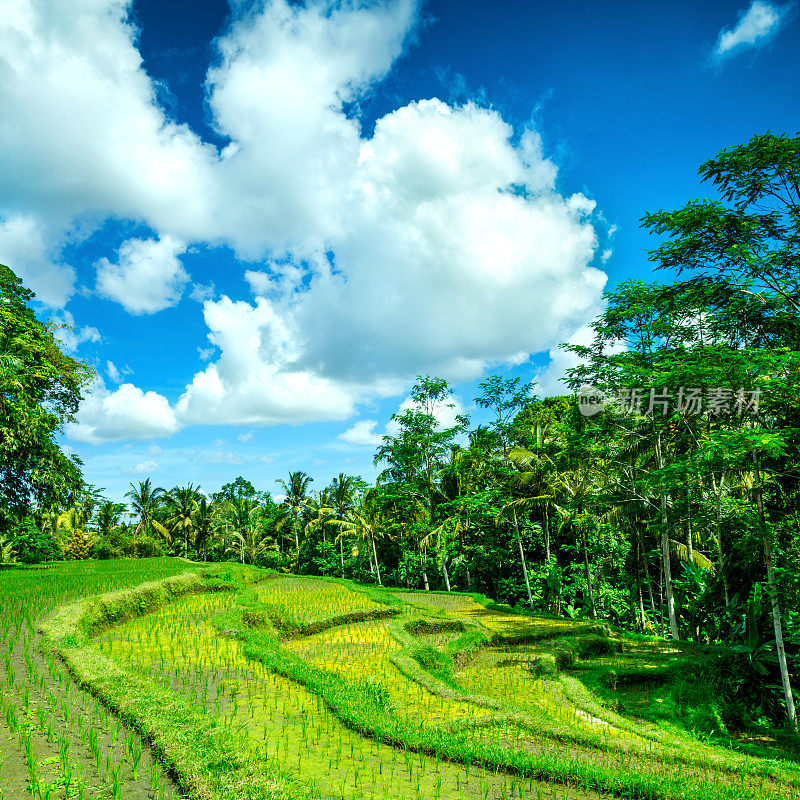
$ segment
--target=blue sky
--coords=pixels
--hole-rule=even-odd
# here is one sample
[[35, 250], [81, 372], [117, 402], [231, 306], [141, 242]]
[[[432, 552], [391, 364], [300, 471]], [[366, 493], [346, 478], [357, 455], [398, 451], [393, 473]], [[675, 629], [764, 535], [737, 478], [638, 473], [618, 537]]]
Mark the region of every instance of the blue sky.
[[68, 7], [37, 0], [11, 0], [0, 22], [5, 50], [0, 56], [0, 257], [38, 293], [40, 314], [74, 326], [64, 344], [95, 367], [99, 376], [64, 442], [84, 459], [86, 479], [120, 499], [130, 482], [148, 477], [167, 487], [192, 481], [211, 492], [240, 473], [270, 492], [289, 469], [305, 469], [318, 489], [340, 471], [372, 478], [375, 443], [418, 373], [442, 374], [454, 384], [458, 406], [481, 420], [472, 403], [482, 376], [498, 371], [540, 381], [542, 394], [555, 393], [567, 358], [555, 350], [559, 341], [581, 340], [607, 289], [626, 279], [651, 275], [645, 251], [654, 244], [637, 223], [644, 210], [674, 207], [707, 191], [695, 174], [700, 162], [760, 131], [797, 132], [800, 25], [794, 5], [763, 2], [594, 3], [378, 2], [327, 3], [77, 0]]

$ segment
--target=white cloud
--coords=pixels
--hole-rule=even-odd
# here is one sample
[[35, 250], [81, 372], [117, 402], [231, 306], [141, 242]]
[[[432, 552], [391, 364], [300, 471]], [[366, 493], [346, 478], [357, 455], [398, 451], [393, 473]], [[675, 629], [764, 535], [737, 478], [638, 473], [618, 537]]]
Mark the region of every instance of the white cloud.
[[[457, 424], [457, 417], [465, 415], [465, 409], [458, 398], [452, 396], [445, 401], [434, 403], [432, 411], [440, 430], [453, 427]], [[421, 408], [412, 398], [408, 397], [400, 404], [397, 414], [402, 415], [406, 410], [413, 409]], [[400, 429], [398, 424], [394, 420], [390, 420], [385, 427], [386, 435], [396, 436]]]
[[128, 367], [118, 368], [112, 361], [108, 360], [106, 364], [106, 373], [113, 382], [118, 384], [122, 382], [125, 377], [132, 374], [132, 370]]
[[[0, 203], [0, 262], [14, 271], [23, 281], [26, 286], [35, 292], [39, 301], [56, 308], [62, 307], [73, 293], [75, 281], [75, 272], [73, 268], [59, 262], [57, 254], [58, 248], [47, 234], [46, 227], [32, 215], [12, 213], [4, 218], [1, 213], [3, 208]], [[0, 172], [2, 172], [2, 155], [0, 151]]]
[[225, 189], [214, 219], [219, 231], [246, 259], [292, 251], [313, 254], [346, 223], [348, 209], [342, 203], [359, 156], [361, 141], [358, 121], [344, 115], [342, 105], [355, 100], [376, 81], [386, 75], [416, 20], [417, 0], [389, 0], [383, 3], [352, 3], [312, 2], [302, 5], [273, 0], [242, 11], [227, 34], [217, 41], [220, 61], [208, 74], [209, 104], [219, 132], [234, 140], [221, 162], [216, 176]]
[[235, 2], [231, 27], [217, 42], [219, 57], [208, 75], [207, 99], [214, 126], [232, 142], [222, 153], [164, 115], [142, 63], [125, 0], [76, 0], [67, 11], [26, 0], [2, 0], [6, 13], [0, 14], [0, 107], [9, 123], [0, 127], [0, 212], [7, 223], [35, 207], [37, 216], [26, 222], [35, 239], [28, 272], [54, 288], [49, 302], [63, 301], [73, 289], [74, 274], [57, 260], [63, 238], [88, 234], [108, 217], [149, 225], [158, 238], [123, 242], [116, 261], [99, 259], [96, 290], [136, 314], [152, 313], [177, 303], [189, 279], [178, 257], [192, 243], [227, 244], [249, 262], [245, 276], [255, 297], [250, 303], [212, 295], [213, 287], [195, 284], [190, 295], [202, 303], [210, 347], [197, 349], [206, 366], [194, 375], [174, 407], [163, 396], [123, 383], [114, 393], [99, 387], [83, 405], [76, 435], [86, 441], [163, 435], [186, 425], [226, 423], [256, 425], [348, 419], [362, 400], [401, 393], [416, 373], [438, 374], [455, 381], [476, 378], [490, 364], [515, 363], [570, 336], [598, 309], [606, 276], [592, 266], [597, 251], [593, 201], [582, 194], [563, 196], [555, 189], [556, 166], [544, 156], [535, 130], [514, 131], [497, 112], [472, 103], [456, 106], [434, 99], [408, 104], [377, 120], [372, 136], [365, 136], [352, 109], [389, 70], [415, 28], [419, 8], [415, 0], [388, 0], [382, 3], [268, 0], [250, 7]]
[[150, 459], [123, 470], [127, 473], [137, 475], [145, 475], [159, 470], [160, 466], [156, 461]]
[[202, 303], [209, 299], [212, 299], [215, 295], [215, 288], [213, 283], [206, 285], [198, 283], [193, 283], [192, 290], [189, 296], [192, 300]]
[[144, 392], [130, 383], [124, 383], [111, 393], [102, 380], [98, 378], [88, 392], [81, 404], [75, 423], [67, 425], [67, 434], [74, 440], [95, 444], [106, 441], [136, 440], [170, 435], [176, 432], [179, 426], [174, 413], [166, 398], [153, 391]]
[[70, 354], [75, 353], [78, 346], [84, 342], [99, 342], [102, 338], [97, 328], [92, 326], [84, 326], [77, 329], [72, 313], [66, 309], [53, 316], [52, 320], [58, 327], [55, 333], [55, 337], [61, 344], [64, 351]]
[[253, 431], [248, 431], [248, 432], [237, 435], [237, 440], [242, 443], [246, 443], [252, 441], [253, 437]]
[[337, 438], [349, 444], [360, 446], [379, 446], [382, 442], [382, 436], [374, 431], [377, 424], [376, 420], [365, 419], [358, 421], [352, 426], [338, 436]]
[[764, 44], [770, 37], [776, 33], [784, 19], [787, 10], [787, 6], [780, 6], [761, 0], [754, 0], [747, 10], [741, 13], [734, 29], [724, 29], [720, 32], [714, 54], [718, 59], [726, 57], [747, 47], [754, 47]]
[[147, 449], [147, 454], [152, 457], [161, 455], [163, 451], [161, 447], [154, 443], [149, 445]]
[[61, 305], [73, 290], [73, 271], [54, 260], [67, 234], [88, 233], [108, 216], [145, 222], [182, 238], [209, 223], [208, 199], [214, 196], [208, 172], [217, 159], [215, 149], [203, 143], [187, 127], [170, 121], [158, 105], [154, 85], [144, 70], [136, 42], [139, 31], [127, 20], [131, 3], [125, 0], [75, 0], [67, 4], [21, 0], [3, 0], [0, 9], [0, 102], [4, 123], [0, 128], [0, 213], [7, 221], [36, 208], [35, 229], [43, 244], [36, 253], [15, 258], [19, 271], [48, 304]]
[[189, 277], [182, 265], [178, 256], [186, 250], [185, 245], [169, 236], [165, 236], [158, 240], [129, 239], [120, 246], [117, 265], [103, 257], [97, 264], [97, 291], [102, 295], [118, 302], [129, 312], [135, 314], [151, 314], [177, 304]]
[[176, 405], [176, 412], [183, 424], [201, 424], [228, 423], [245, 425], [262, 424], [297, 423], [321, 419], [344, 419], [353, 414], [357, 391], [315, 374], [311, 369], [296, 369], [297, 343], [291, 331], [266, 300], [259, 298], [254, 306], [224, 297], [217, 301], [204, 303], [204, 318], [210, 330], [209, 340], [223, 352], [217, 361], [195, 375]]
[[208, 463], [222, 463], [234, 465], [241, 465], [247, 460], [241, 455], [231, 451], [214, 450], [212, 451], [204, 451], [199, 456], [199, 460]]
[[[583, 360], [574, 353], [557, 348], [553, 348], [549, 352], [550, 363], [545, 367], [537, 371], [535, 378], [536, 385], [533, 391], [538, 397], [562, 396], [570, 394], [570, 388], [560, 380], [565, 378], [567, 369], [579, 366]], [[588, 346], [593, 342], [595, 334], [589, 324], [583, 326], [567, 339], [567, 343], [575, 345]], [[615, 354], [623, 351], [625, 347], [617, 342], [606, 346], [606, 353]]]

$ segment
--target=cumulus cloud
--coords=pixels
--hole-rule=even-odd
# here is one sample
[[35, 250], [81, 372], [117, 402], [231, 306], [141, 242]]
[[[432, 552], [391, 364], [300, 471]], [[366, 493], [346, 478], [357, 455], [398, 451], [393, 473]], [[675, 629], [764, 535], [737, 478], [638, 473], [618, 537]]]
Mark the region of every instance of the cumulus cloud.
[[64, 351], [71, 354], [75, 352], [80, 344], [84, 342], [99, 342], [102, 338], [97, 328], [93, 326], [76, 327], [73, 314], [66, 309], [52, 316], [52, 320], [57, 327], [55, 337], [60, 343]]
[[115, 391], [109, 391], [102, 380], [98, 378], [87, 393], [80, 407], [75, 422], [67, 426], [67, 435], [74, 440], [95, 444], [107, 441], [136, 440], [172, 435], [179, 427], [173, 410], [164, 396], [152, 391], [145, 392], [130, 383], [123, 383]]
[[122, 382], [126, 376], [132, 374], [132, 370], [128, 367], [118, 368], [112, 361], [108, 360], [106, 364], [106, 373], [113, 382], [118, 384]]
[[[458, 423], [457, 417], [466, 415], [465, 409], [458, 398], [452, 396], [446, 400], [434, 403], [432, 411], [440, 430], [453, 427]], [[419, 409], [420, 407], [412, 398], [407, 397], [400, 404], [397, 414], [401, 415], [406, 411], [412, 409]], [[390, 420], [385, 427], [386, 435], [395, 436], [399, 433], [400, 427], [394, 420]]]
[[177, 304], [189, 277], [182, 265], [178, 256], [185, 251], [185, 245], [170, 236], [165, 236], [158, 240], [129, 239], [119, 247], [118, 262], [113, 264], [103, 257], [97, 264], [97, 289], [98, 293], [123, 305], [126, 310], [133, 314], [151, 314]]
[[[3, 218], [0, 204], [0, 263], [11, 268], [36, 295], [38, 300], [55, 308], [61, 308], [73, 293], [76, 276], [73, 268], [59, 261], [57, 253], [59, 248], [48, 234], [46, 226], [34, 216], [29, 214], [11, 213]], [[2, 169], [3, 156], [0, 152], [0, 173]]]
[[124, 470], [127, 473], [137, 475], [145, 475], [159, 470], [160, 466], [155, 460], [149, 459]]
[[[576, 354], [557, 348], [553, 348], [548, 353], [550, 360], [548, 365], [537, 371], [534, 380], [536, 384], [533, 391], [539, 397], [561, 396], [570, 394], [570, 389], [563, 381], [567, 376], [567, 370], [578, 366], [583, 362]], [[574, 334], [567, 339], [567, 343], [587, 347], [592, 344], [595, 334], [591, 327], [587, 324], [578, 329]], [[609, 354], [616, 354], [621, 352], [625, 349], [622, 343], [612, 343], [607, 345], [605, 352]]]
[[606, 275], [594, 267], [597, 248], [593, 201], [583, 194], [561, 195], [556, 186], [557, 166], [546, 157], [535, 129], [515, 130], [497, 112], [472, 102], [455, 105], [432, 99], [411, 103], [378, 119], [370, 136], [361, 131], [357, 103], [387, 74], [415, 30], [419, 4], [413, 0], [234, 4], [231, 26], [216, 42], [218, 57], [207, 75], [206, 98], [213, 126], [230, 142], [221, 152], [166, 116], [143, 66], [125, 0], [78, 0], [66, 10], [25, 0], [5, 0], [9, 11], [0, 15], [0, 104], [9, 123], [0, 127], [0, 215], [35, 232], [28, 268], [60, 303], [73, 291], [74, 273], [57, 259], [64, 236], [84, 235], [108, 217], [147, 224], [158, 238], [126, 240], [116, 256], [98, 260], [96, 289], [134, 314], [150, 314], [178, 303], [189, 279], [179, 259], [187, 246], [228, 244], [239, 258], [252, 293], [250, 301], [213, 295], [213, 288], [196, 284], [190, 296], [202, 303], [209, 343], [197, 352], [208, 363], [190, 379], [176, 404], [124, 382], [113, 393], [99, 385], [83, 405], [75, 436], [87, 441], [163, 435], [185, 425], [226, 423], [256, 425], [348, 419], [363, 400], [402, 393], [416, 373], [437, 374], [454, 381], [474, 379], [489, 365], [517, 362], [572, 336], [598, 309]]
[[713, 55], [720, 60], [746, 48], [759, 46], [763, 44], [778, 31], [786, 15], [787, 7], [778, 5], [760, 0], [754, 0], [745, 11], [741, 12], [736, 25], [731, 29], [724, 29], [720, 32]]
[[379, 446], [382, 442], [382, 435], [375, 432], [375, 428], [378, 424], [376, 420], [365, 419], [358, 421], [352, 426], [338, 436], [337, 438], [349, 444], [360, 446]]
[[221, 350], [220, 358], [194, 377], [177, 403], [175, 411], [184, 424], [204, 424], [226, 422], [245, 425], [258, 424], [298, 423], [321, 419], [344, 419], [353, 414], [356, 395], [350, 387], [344, 387], [307, 369], [299, 369], [294, 366], [298, 355], [298, 343], [290, 330], [266, 300], [258, 299], [255, 306], [223, 297], [220, 301], [204, 303], [204, 319], [210, 330], [209, 341]]
[[20, 271], [46, 302], [60, 306], [73, 290], [73, 271], [57, 262], [57, 253], [68, 232], [91, 230], [108, 216], [145, 222], [178, 236], [193, 234], [209, 220], [210, 167], [217, 159], [216, 150], [202, 142], [188, 127], [170, 121], [158, 104], [154, 86], [144, 69], [136, 43], [138, 32], [128, 18], [131, 3], [124, 0], [75, 0], [69, 4], [45, 3], [34, 0], [4, 0], [0, 17], [0, 102], [4, 123], [0, 128], [0, 213], [6, 220], [22, 218], [32, 225], [31, 209], [35, 209], [35, 236], [41, 237], [42, 245], [16, 259]]

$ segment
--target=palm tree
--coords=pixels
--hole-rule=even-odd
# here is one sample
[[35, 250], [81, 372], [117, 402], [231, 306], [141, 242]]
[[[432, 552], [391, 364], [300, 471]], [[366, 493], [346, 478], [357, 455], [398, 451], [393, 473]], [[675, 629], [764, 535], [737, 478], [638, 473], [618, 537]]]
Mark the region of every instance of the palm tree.
[[244, 497], [228, 501], [225, 506], [225, 514], [234, 529], [232, 536], [233, 545], [227, 549], [239, 552], [241, 563], [254, 563], [259, 556], [268, 549], [275, 549], [274, 543], [270, 541], [270, 537], [266, 529], [266, 522], [263, 508], [249, 498]]
[[[354, 507], [356, 496], [356, 479], [341, 472], [331, 483], [330, 496], [330, 502], [333, 512], [333, 517], [338, 520], [345, 519], [347, 512]], [[341, 576], [344, 577], [343, 536], [338, 536]]]
[[199, 487], [194, 487], [191, 483], [185, 487], [175, 487], [166, 497], [169, 506], [171, 515], [167, 522], [173, 532], [178, 531], [183, 534], [184, 544], [184, 558], [188, 558], [188, 546], [194, 527], [194, 516], [198, 508], [197, 500]]
[[169, 531], [161, 523], [154, 519], [153, 515], [157, 507], [159, 497], [165, 494], [164, 488], [152, 488], [150, 477], [143, 482], [139, 482], [138, 488], [131, 482], [131, 490], [124, 496], [130, 500], [130, 506], [135, 516], [138, 516], [139, 520], [134, 532], [134, 538], [141, 532], [148, 534], [154, 529], [169, 542], [170, 538]]
[[216, 516], [216, 510], [213, 505], [209, 503], [206, 497], [202, 496], [198, 502], [194, 520], [194, 543], [198, 548], [202, 548], [203, 560], [207, 560], [207, 545], [212, 536], [215, 529]]
[[108, 537], [119, 529], [120, 517], [125, 510], [125, 506], [107, 500], [101, 504], [97, 511], [96, 520], [96, 527], [97, 533], [104, 537]]
[[322, 535], [323, 542], [326, 542], [326, 526], [335, 515], [335, 511], [331, 505], [331, 499], [329, 490], [324, 490], [321, 492], [315, 492], [304, 502], [304, 509], [307, 513], [308, 517], [304, 530], [308, 534], [320, 531]]
[[371, 572], [373, 568], [373, 561], [378, 584], [382, 586], [382, 582], [377, 555], [375, 541], [380, 534], [382, 526], [375, 490], [369, 490], [364, 495], [361, 502], [357, 507], [350, 509], [342, 520], [335, 520], [331, 522], [341, 528], [340, 537], [345, 533], [350, 533], [363, 540], [368, 544], [368, 554]]
[[283, 503], [291, 509], [293, 520], [293, 527], [296, 549], [299, 554], [299, 537], [298, 528], [299, 518], [307, 497], [308, 485], [314, 480], [304, 472], [300, 471], [292, 472], [290, 470], [288, 483], [282, 480], [276, 481], [283, 489], [286, 495]]
[[7, 539], [6, 537], [0, 536], [0, 565], [12, 563], [14, 559], [14, 553], [11, 540]]

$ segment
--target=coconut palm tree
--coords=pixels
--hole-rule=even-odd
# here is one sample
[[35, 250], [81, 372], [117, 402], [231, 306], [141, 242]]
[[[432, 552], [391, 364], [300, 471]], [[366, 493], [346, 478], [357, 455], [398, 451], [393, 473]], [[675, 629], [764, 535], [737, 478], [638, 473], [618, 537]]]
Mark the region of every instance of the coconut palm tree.
[[141, 533], [148, 534], [155, 530], [169, 542], [171, 537], [168, 529], [155, 519], [153, 515], [157, 507], [160, 496], [165, 495], [165, 490], [161, 487], [156, 488], [152, 487], [150, 477], [143, 482], [139, 482], [138, 487], [131, 483], [131, 490], [124, 496], [130, 500], [130, 506], [135, 516], [139, 518], [134, 533], [134, 538]]
[[332, 524], [337, 525], [341, 531], [340, 536], [348, 533], [364, 541], [368, 547], [368, 556], [370, 563], [370, 568], [376, 576], [378, 585], [383, 585], [377, 556], [375, 540], [382, 533], [382, 524], [375, 490], [369, 490], [364, 495], [359, 505], [349, 510], [343, 520], [333, 520]]
[[[331, 482], [330, 495], [330, 504], [333, 511], [333, 517], [338, 520], [345, 519], [347, 512], [354, 507], [356, 500], [356, 488], [357, 482], [355, 477], [341, 473]], [[344, 545], [343, 541], [344, 537], [338, 536], [341, 574], [344, 578]]]
[[191, 483], [185, 487], [175, 487], [166, 497], [169, 508], [170, 516], [167, 523], [173, 532], [178, 532], [183, 535], [184, 545], [183, 554], [184, 558], [188, 558], [188, 548], [190, 539], [193, 538], [194, 524], [194, 516], [198, 509], [198, 493], [199, 487], [194, 487]]
[[238, 552], [241, 563], [254, 563], [267, 549], [275, 549], [275, 545], [268, 533], [264, 509], [249, 498], [238, 498], [227, 502], [225, 506], [225, 513], [234, 531], [231, 537], [232, 545], [227, 549], [233, 552]]
[[100, 506], [97, 512], [95, 526], [98, 534], [104, 537], [108, 537], [119, 529], [120, 518], [125, 509], [124, 505], [105, 500]]
[[212, 538], [216, 525], [216, 510], [213, 504], [209, 503], [205, 496], [201, 496], [198, 502], [194, 520], [194, 540], [195, 546], [202, 550], [203, 560], [207, 560], [207, 548], [209, 540]]
[[322, 535], [323, 542], [326, 542], [326, 525], [335, 517], [335, 511], [331, 504], [330, 492], [326, 489], [321, 492], [314, 492], [311, 496], [307, 498], [304, 504], [304, 509], [307, 515], [307, 519], [304, 530], [308, 534], [319, 531]]
[[307, 497], [308, 485], [314, 480], [304, 472], [300, 471], [291, 472], [290, 470], [288, 483], [282, 480], [276, 482], [281, 486], [285, 493], [284, 505], [288, 506], [291, 510], [293, 518], [293, 528], [296, 550], [299, 554], [299, 519]]

